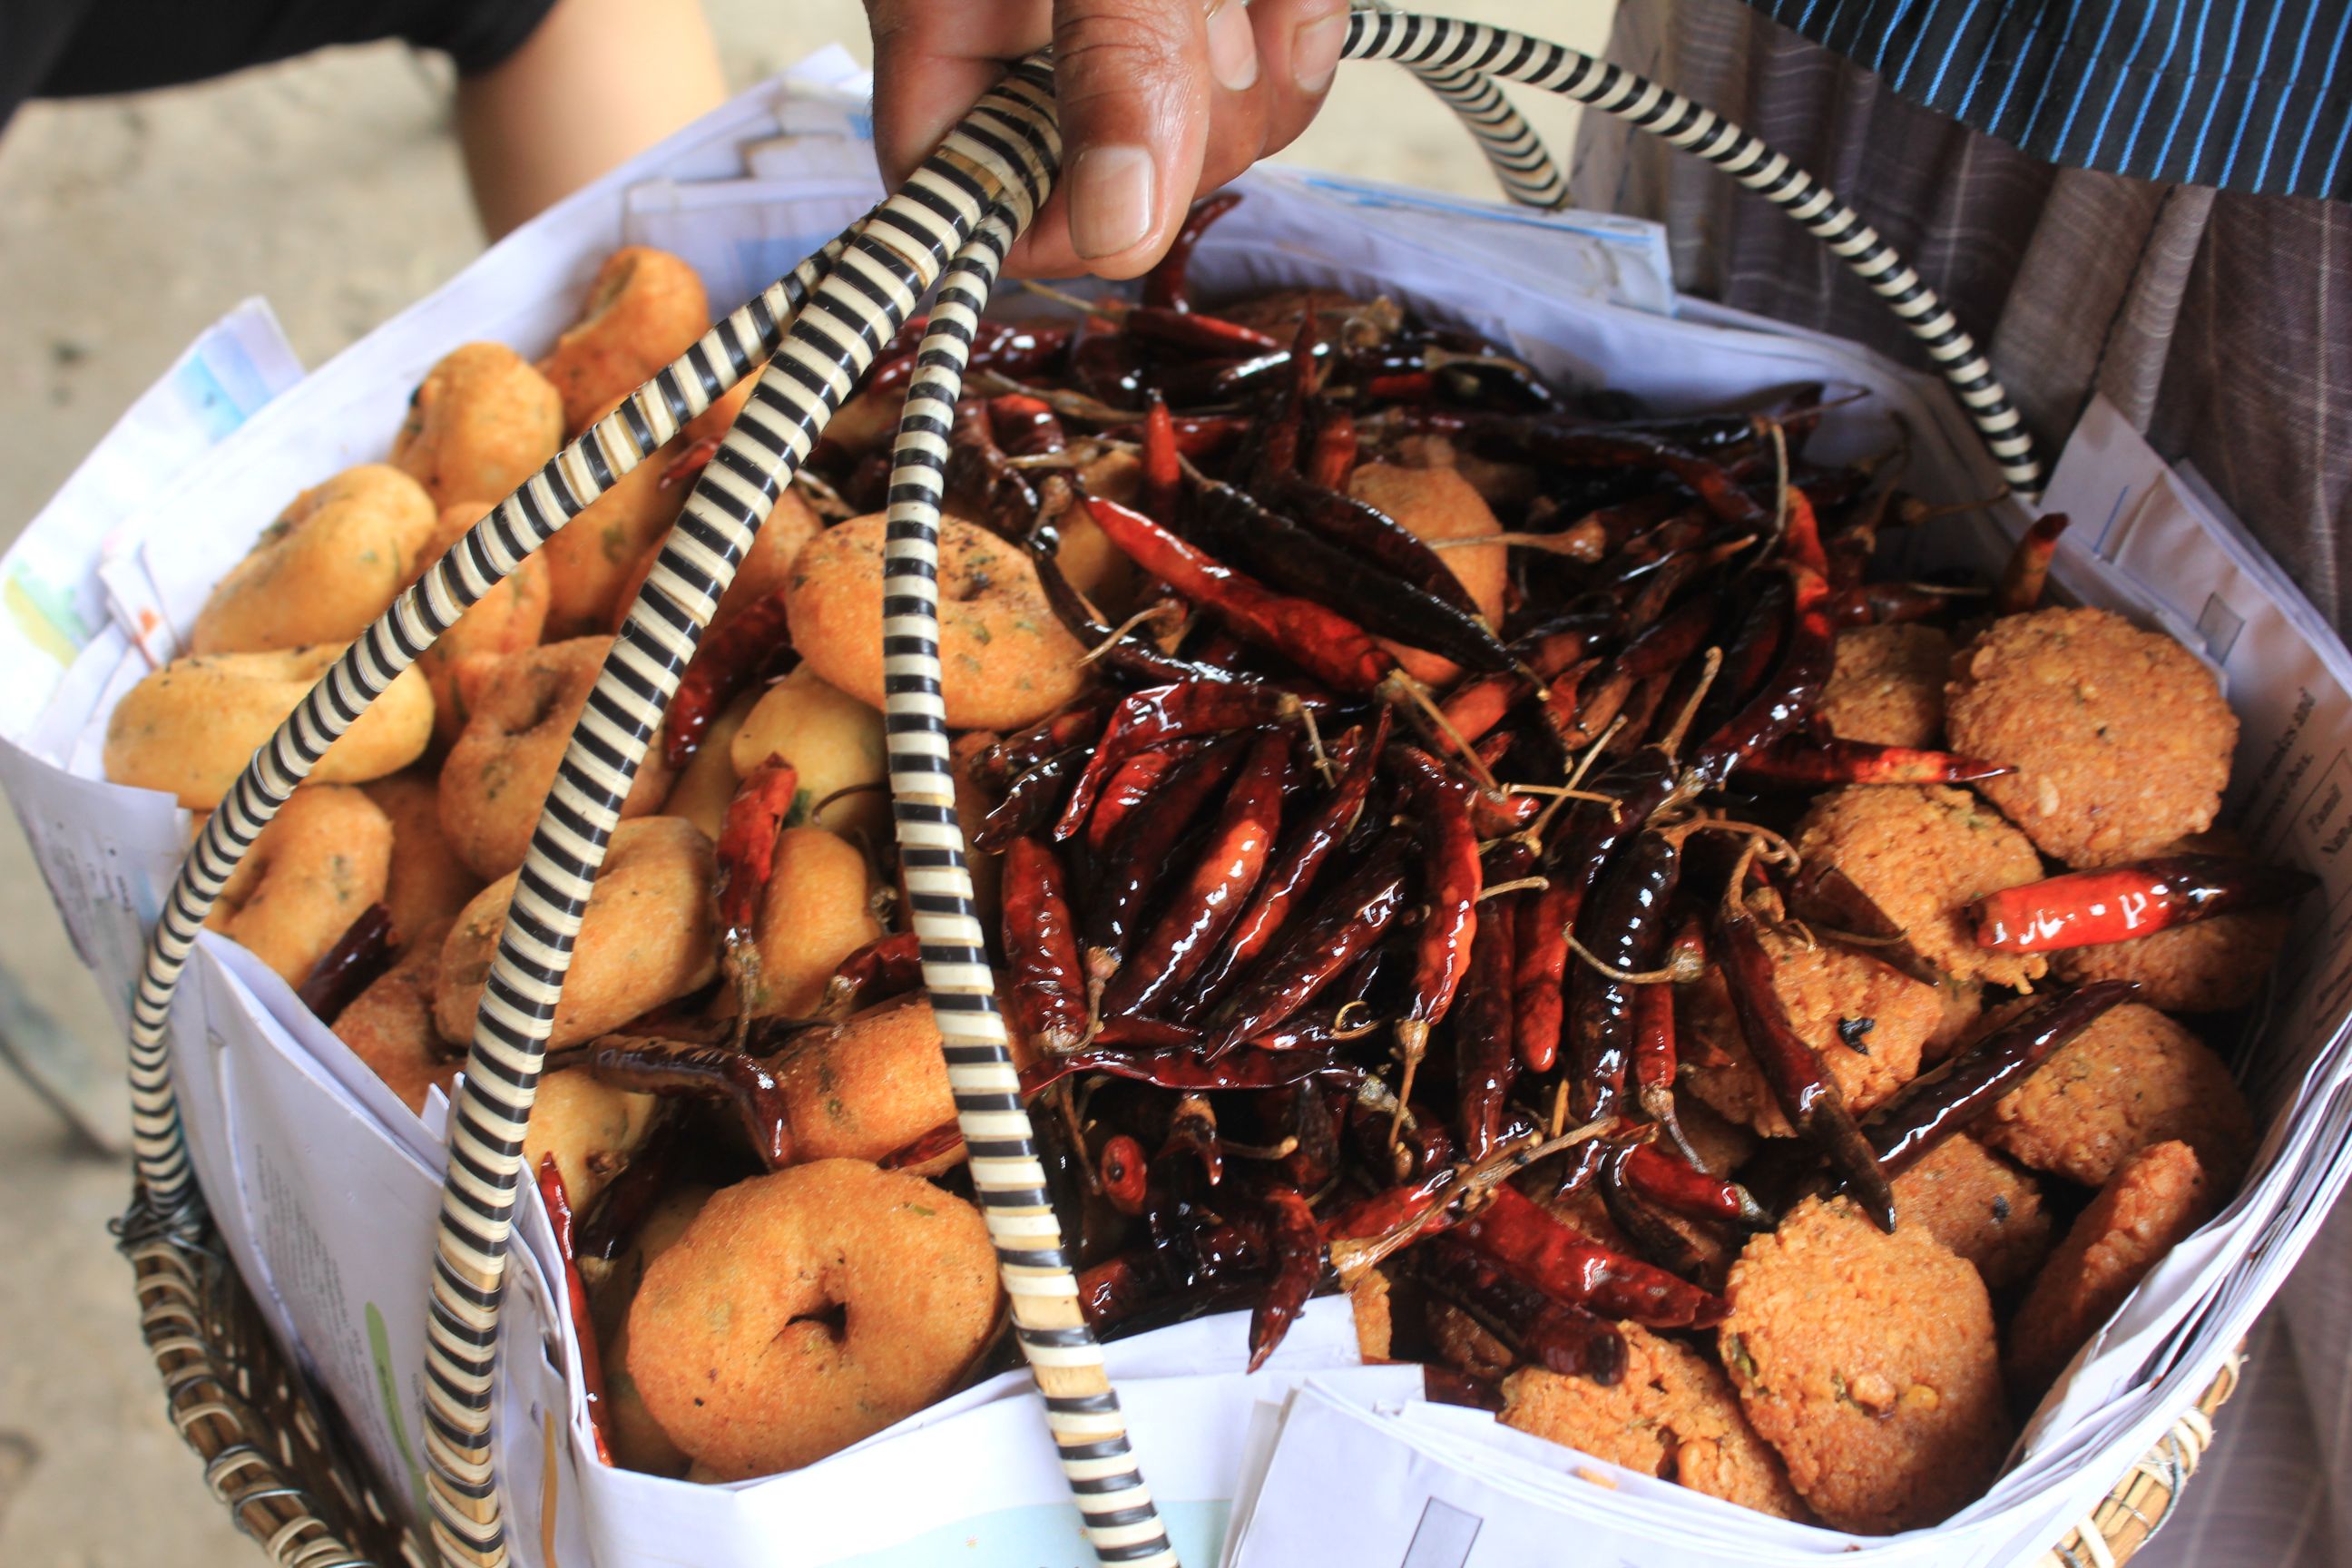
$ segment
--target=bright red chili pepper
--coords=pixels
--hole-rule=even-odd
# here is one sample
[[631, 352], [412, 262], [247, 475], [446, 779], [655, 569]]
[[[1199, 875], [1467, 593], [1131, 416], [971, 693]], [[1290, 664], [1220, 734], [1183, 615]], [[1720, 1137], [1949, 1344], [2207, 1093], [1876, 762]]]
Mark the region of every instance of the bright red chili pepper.
[[573, 1213], [553, 1153], [543, 1154], [535, 1176], [555, 1235], [581, 1365], [583, 1388], [597, 1458], [609, 1468], [614, 1462], [606, 1431], [604, 1379], [583, 1281], [576, 1264], [573, 1241]]
[[1717, 904], [1710, 949], [1720, 965], [1742, 1035], [1780, 1109], [1799, 1135], [1818, 1148], [1854, 1191], [1881, 1229], [1892, 1233], [1895, 1221], [1894, 1197], [1886, 1176], [1815, 1048], [1794, 1030], [1775, 987], [1773, 961], [1762, 943], [1756, 917], [1736, 898]]
[[1011, 969], [1008, 1002], [1031, 1047], [1043, 1055], [1075, 1049], [1084, 1040], [1088, 1021], [1086, 985], [1063, 865], [1053, 847], [1033, 837], [1013, 839], [1004, 851], [1001, 889], [1004, 945]]
[[313, 967], [297, 990], [301, 1002], [323, 1022], [331, 1026], [343, 1009], [391, 966], [396, 955], [394, 943], [403, 934], [394, 932], [388, 907], [379, 901], [367, 907]]
[[1304, 1196], [1294, 1189], [1274, 1184], [1257, 1194], [1265, 1214], [1265, 1235], [1274, 1270], [1269, 1285], [1253, 1310], [1248, 1337], [1250, 1357], [1246, 1370], [1255, 1373], [1276, 1350], [1324, 1274], [1326, 1257], [1316, 1219]]
[[1193, 976], [1243, 911], [1243, 902], [1255, 892], [1272, 850], [1292, 770], [1292, 738], [1286, 730], [1262, 733], [1244, 761], [1197, 864], [1143, 942], [1131, 952], [1104, 990], [1101, 1006], [1107, 1016], [1155, 1009]]
[[1576, 1235], [1507, 1184], [1493, 1187], [1486, 1205], [1454, 1227], [1452, 1233], [1522, 1280], [1563, 1304], [1584, 1308], [1604, 1318], [1629, 1320], [1652, 1328], [1710, 1328], [1728, 1316], [1728, 1305], [1721, 1299], [1654, 1267], [1623, 1256]]
[[1727, 1221], [1753, 1228], [1769, 1228], [1772, 1218], [1738, 1183], [1701, 1171], [1685, 1160], [1650, 1144], [1638, 1144], [1627, 1151], [1622, 1168], [1633, 1189], [1667, 1209], [1696, 1219]]
[[707, 632], [678, 683], [664, 727], [665, 758], [672, 768], [681, 768], [697, 752], [711, 723], [736, 695], [760, 678], [790, 646], [785, 591], [779, 588]]
[[2014, 773], [2015, 768], [1951, 752], [1832, 739], [1818, 741], [1790, 737], [1745, 757], [1736, 771], [1740, 778], [1822, 789], [1844, 784], [1949, 784], [1977, 781]]
[[1398, 1033], [1411, 1066], [1425, 1049], [1429, 1030], [1445, 1016], [1467, 972], [1479, 922], [1478, 898], [1484, 885], [1483, 867], [1470, 810], [1475, 786], [1451, 774], [1433, 758], [1415, 748], [1403, 748], [1398, 754], [1404, 776], [1417, 801], [1423, 843], [1423, 879], [1426, 914], [1415, 943], [1415, 965]]
[[716, 893], [721, 929], [730, 946], [750, 941], [772, 875], [778, 838], [799, 791], [796, 769], [773, 753], [743, 780], [728, 805], [717, 847]]
[[1560, 1303], [1515, 1279], [1465, 1243], [1440, 1237], [1414, 1249], [1415, 1274], [1440, 1295], [1472, 1311], [1480, 1321], [1499, 1329], [1522, 1360], [1562, 1376], [1575, 1377], [1605, 1387], [1622, 1381], [1627, 1357], [1623, 1335], [1614, 1326], [1582, 1308]]
[[1240, 194], [1225, 190], [1200, 199], [1193, 204], [1160, 260], [1143, 277], [1142, 299], [1146, 306], [1179, 311], [1189, 309], [1188, 278], [1190, 262], [1201, 238], [1207, 229], [1241, 202]]
[[1295, 695], [1273, 687], [1203, 680], [1175, 683], [1130, 693], [1118, 705], [1066, 801], [1052, 837], [1065, 842], [1080, 831], [1110, 778], [1132, 755], [1172, 742], [1290, 721], [1299, 716], [1304, 707]]
[[[1457, 1095], [1465, 1155], [1475, 1163], [1491, 1154], [1501, 1139], [1507, 1098], [1517, 1075], [1514, 1042], [1513, 970], [1517, 955], [1516, 930], [1526, 895], [1513, 893], [1490, 898], [1482, 905], [1463, 998], [1454, 1017]], [[1489, 874], [1495, 881], [1513, 879], [1525, 872], [1533, 857], [1524, 843], [1507, 843], [1496, 853]]]
[[2040, 605], [2059, 540], [2070, 523], [2066, 513], [2051, 513], [2033, 521], [2020, 539], [2006, 566], [1995, 595], [1994, 615], [2003, 616], [2024, 613]]
[[1145, 510], [1161, 525], [1174, 525], [1182, 483], [1180, 442], [1176, 426], [1165, 398], [1156, 390], [1150, 394], [1142, 436], [1142, 493]]
[[1351, 692], [1371, 692], [1396, 667], [1396, 659], [1353, 622], [1308, 600], [1277, 594], [1181, 541], [1148, 517], [1100, 498], [1089, 498], [1087, 508], [1115, 545], [1144, 569], [1216, 614], [1245, 639], [1284, 656], [1328, 686]]
[[888, 933], [854, 951], [839, 963], [828, 982], [821, 1011], [827, 1016], [839, 1016], [854, 1009], [912, 991], [920, 985], [920, 959], [919, 941], [913, 931]]
[[1104, 1144], [1098, 1162], [1098, 1175], [1106, 1199], [1120, 1212], [1131, 1216], [1142, 1215], [1148, 1182], [1148, 1161], [1140, 1143], [1133, 1137], [1123, 1133], [1111, 1135]]
[[1328, 413], [1317, 426], [1307, 466], [1307, 477], [1311, 483], [1336, 493], [1345, 494], [1360, 449], [1359, 435], [1352, 415], [1343, 408]]
[[2104, 869], [2072, 872], [1988, 894], [1969, 907], [1979, 947], [1999, 951], [2043, 952], [2132, 940], [2168, 928], [2208, 919], [2233, 909], [2290, 901], [2317, 887], [2317, 879], [2301, 870], [2211, 856], [2183, 855], [2164, 857]]

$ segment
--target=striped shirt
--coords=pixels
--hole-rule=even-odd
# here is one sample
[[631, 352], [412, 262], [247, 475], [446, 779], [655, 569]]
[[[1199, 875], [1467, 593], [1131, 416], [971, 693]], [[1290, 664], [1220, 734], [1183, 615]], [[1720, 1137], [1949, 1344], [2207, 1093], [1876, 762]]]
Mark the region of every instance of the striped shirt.
[[1892, 90], [2053, 163], [2250, 193], [2344, 198], [2352, 195], [2352, 0], [1751, 0], [1759, 11], [1879, 75]]

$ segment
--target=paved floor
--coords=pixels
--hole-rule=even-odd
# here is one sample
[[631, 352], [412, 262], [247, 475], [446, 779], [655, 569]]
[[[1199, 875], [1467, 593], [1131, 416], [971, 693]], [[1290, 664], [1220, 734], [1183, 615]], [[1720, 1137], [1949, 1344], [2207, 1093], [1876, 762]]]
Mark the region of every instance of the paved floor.
[[[202, 326], [247, 294], [268, 297], [306, 362], [314, 364], [463, 267], [479, 247], [449, 130], [446, 70], [395, 47], [341, 51], [210, 85], [126, 100], [26, 109], [0, 142], [0, 547], [37, 508], [119, 412]], [[121, 1161], [88, 1151], [2, 1068], [0, 1075], [0, 1563], [9, 1568], [115, 1568], [165, 1560], [184, 1568], [247, 1568], [261, 1558], [205, 1491], [196, 1465], [170, 1429], [135, 1331], [128, 1279], [103, 1230], [128, 1194]], [[1486, 190], [1486, 172], [1448, 114], [1390, 67], [1345, 70], [1328, 111], [1291, 156], [1315, 165], [1465, 191]], [[0, 829], [0, 958], [67, 1026], [102, 1041], [107, 1019], [52, 918], [15, 828]], [[863, 49], [863, 9], [838, 0], [706, 0], [737, 84], [757, 80], [834, 37]], [[1568, 6], [1534, 0], [1450, 0], [1443, 10], [1528, 26], [1589, 46], [1605, 30], [1606, 0]], [[1528, 106], [1561, 146], [1573, 111], [1549, 103]]]

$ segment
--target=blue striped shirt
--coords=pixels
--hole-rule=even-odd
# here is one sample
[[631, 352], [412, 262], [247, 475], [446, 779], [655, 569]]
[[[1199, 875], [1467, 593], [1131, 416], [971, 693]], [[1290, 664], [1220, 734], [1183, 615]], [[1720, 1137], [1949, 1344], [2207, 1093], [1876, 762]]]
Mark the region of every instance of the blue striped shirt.
[[2352, 185], [2352, 0], [1749, 0], [1752, 5], [1795, 31], [1881, 75], [1892, 90], [2053, 163], [2252, 193], [2347, 198]]

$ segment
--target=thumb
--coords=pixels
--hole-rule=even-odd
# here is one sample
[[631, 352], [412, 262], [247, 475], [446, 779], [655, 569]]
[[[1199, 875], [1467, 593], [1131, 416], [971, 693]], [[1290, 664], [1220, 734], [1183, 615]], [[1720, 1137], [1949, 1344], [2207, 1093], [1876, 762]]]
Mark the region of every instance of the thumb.
[[1212, 100], [1206, 14], [1202, 0], [1055, 0], [1054, 69], [1062, 132], [1068, 230], [1072, 248], [1088, 269], [1110, 279], [1138, 276], [1163, 253], [1190, 203], [1202, 172]]

